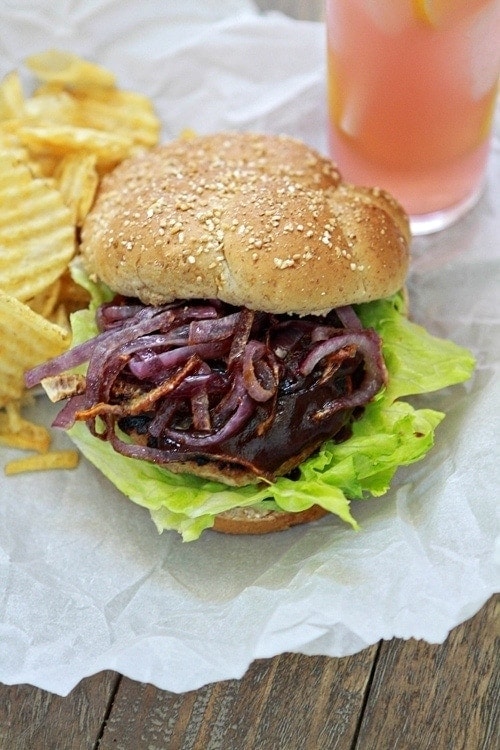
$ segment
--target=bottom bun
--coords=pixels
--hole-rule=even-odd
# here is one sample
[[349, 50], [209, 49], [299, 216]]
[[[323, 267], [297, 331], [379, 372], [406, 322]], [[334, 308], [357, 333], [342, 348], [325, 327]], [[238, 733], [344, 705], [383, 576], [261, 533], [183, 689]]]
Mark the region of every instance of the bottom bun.
[[264, 511], [249, 507], [240, 507], [218, 514], [215, 519], [213, 530], [223, 533], [240, 535], [251, 534], [263, 534], [286, 530], [292, 526], [309, 523], [322, 517], [328, 513], [324, 508], [316, 505], [310, 508], [300, 512], [273, 511], [275, 510]]

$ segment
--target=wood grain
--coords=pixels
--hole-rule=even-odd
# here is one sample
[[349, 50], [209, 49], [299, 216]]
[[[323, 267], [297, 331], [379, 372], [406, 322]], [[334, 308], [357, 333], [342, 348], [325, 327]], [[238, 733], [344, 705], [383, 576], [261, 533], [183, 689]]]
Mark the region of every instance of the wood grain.
[[0, 750], [93, 750], [100, 734], [119, 679], [119, 675], [109, 672], [105, 672], [82, 681], [68, 696], [64, 698], [27, 685], [13, 686], [0, 686]]
[[324, 747], [333, 750], [351, 750], [377, 650], [376, 645], [353, 656], [337, 659], [289, 654], [254, 662], [243, 679], [220, 682], [182, 695], [160, 691], [151, 686], [124, 679], [120, 684], [115, 701], [99, 745], [99, 750], [215, 750], [226, 748], [230, 750], [274, 750], [281, 747], [290, 750], [317, 750]]
[[[500, 750], [499, 700], [500, 696], [499, 631], [500, 597], [493, 597], [477, 615], [463, 625], [453, 630], [443, 645], [435, 646], [424, 642], [395, 640], [383, 643], [356, 746], [360, 750], [375, 747], [379, 750], [484, 750]], [[374, 744], [377, 737], [384, 739], [378, 744]]]

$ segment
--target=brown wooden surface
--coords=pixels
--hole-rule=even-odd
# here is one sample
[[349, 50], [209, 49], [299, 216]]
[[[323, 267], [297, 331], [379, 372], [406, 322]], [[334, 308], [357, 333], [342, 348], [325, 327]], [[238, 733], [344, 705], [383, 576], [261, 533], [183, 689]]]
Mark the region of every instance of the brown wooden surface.
[[287, 654], [254, 662], [242, 679], [216, 683], [188, 693], [175, 694], [107, 672], [85, 679], [65, 699], [28, 686], [0, 686], [0, 750], [259, 750], [467, 750], [497, 750], [500, 746], [498, 636], [499, 597], [493, 597], [473, 618], [453, 630], [443, 645], [396, 639], [378, 644], [350, 657], [334, 658]]
[[[355, 655], [339, 659], [288, 654], [254, 662], [241, 680], [228, 680], [179, 696], [107, 671], [84, 680], [65, 699], [29, 686], [0, 686], [0, 750], [280, 750], [500, 750], [498, 636], [498, 597], [494, 597], [472, 619], [453, 630], [443, 645], [431, 645], [422, 642], [394, 640], [377, 644]], [[322, 18], [323, 0], [257, 0], [260, 8], [275, 8], [307, 20]]]

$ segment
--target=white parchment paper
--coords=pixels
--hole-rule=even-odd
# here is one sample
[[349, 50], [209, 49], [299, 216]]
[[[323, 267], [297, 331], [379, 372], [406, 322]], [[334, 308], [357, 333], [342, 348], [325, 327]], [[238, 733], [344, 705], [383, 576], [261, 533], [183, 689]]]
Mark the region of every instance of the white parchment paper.
[[[172, 691], [187, 691], [212, 681], [242, 676], [253, 659], [289, 651], [336, 656], [352, 654], [383, 638], [400, 637], [442, 642], [452, 628], [475, 613], [500, 586], [498, 562], [499, 412], [499, 336], [500, 142], [496, 135], [485, 192], [475, 210], [448, 231], [414, 242], [410, 287], [412, 316], [432, 331], [471, 348], [479, 361], [473, 381], [422, 399], [420, 403], [448, 412], [437, 432], [437, 444], [425, 461], [399, 472], [391, 492], [383, 498], [352, 504], [363, 531], [355, 533], [333, 517], [282, 534], [253, 538], [233, 538], [206, 532], [198, 542], [185, 544], [175, 532], [158, 534], [147, 512], [127, 501], [84, 460], [76, 471], [0, 478], [0, 681], [8, 684], [29, 683], [64, 696], [84, 677], [107, 668]], [[324, 30], [321, 24], [294, 21], [278, 14], [260, 17], [251, 3], [241, 1], [80, 0], [69, 3], [62, 0], [0, 0], [0, 75], [17, 66], [26, 55], [55, 45], [93, 58], [117, 72], [120, 84], [152, 95], [163, 121], [165, 139], [190, 126], [201, 133], [226, 128], [291, 133], [325, 152]], [[28, 416], [49, 422], [55, 409], [40, 398]], [[66, 445], [67, 437], [55, 434], [56, 447]], [[2, 464], [17, 454], [2, 449]]]

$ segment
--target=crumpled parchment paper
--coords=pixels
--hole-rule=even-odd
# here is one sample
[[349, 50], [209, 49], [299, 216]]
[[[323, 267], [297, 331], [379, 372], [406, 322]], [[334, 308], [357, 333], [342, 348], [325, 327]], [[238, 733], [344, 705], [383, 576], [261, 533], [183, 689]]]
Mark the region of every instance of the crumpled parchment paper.
[[[253, 659], [289, 651], [340, 656], [354, 653], [384, 637], [418, 638], [441, 643], [453, 627], [474, 614], [499, 587], [498, 501], [499, 473], [499, 267], [500, 207], [499, 200], [500, 146], [497, 128], [484, 196], [468, 216], [446, 232], [415, 240], [409, 285], [412, 316], [433, 332], [471, 348], [479, 362], [472, 381], [419, 400], [448, 414], [437, 430], [437, 443], [425, 461], [399, 472], [391, 492], [384, 497], [352, 504], [363, 531], [355, 533], [333, 517], [281, 534], [252, 538], [231, 538], [207, 531], [198, 542], [185, 544], [175, 532], [158, 534], [147, 512], [126, 500], [83, 460], [76, 471], [0, 477], [0, 681], [9, 684], [28, 683], [65, 696], [82, 678], [108, 668], [172, 691], [189, 691], [209, 682], [242, 676]], [[297, 22], [278, 14], [260, 16], [251, 3], [235, 0], [184, 3], [128, 0], [56, 1], [0, 0], [0, 75], [19, 65], [25, 55], [54, 46], [90, 57], [116, 71], [121, 85], [153, 96], [168, 139], [188, 126], [201, 133], [227, 128], [287, 132], [326, 152], [324, 29], [321, 23]], [[56, 409], [39, 398], [28, 416], [49, 422]], [[56, 433], [55, 446], [70, 444], [64, 434]], [[2, 448], [2, 464], [16, 454]]]

